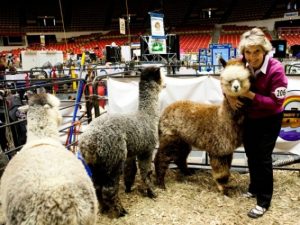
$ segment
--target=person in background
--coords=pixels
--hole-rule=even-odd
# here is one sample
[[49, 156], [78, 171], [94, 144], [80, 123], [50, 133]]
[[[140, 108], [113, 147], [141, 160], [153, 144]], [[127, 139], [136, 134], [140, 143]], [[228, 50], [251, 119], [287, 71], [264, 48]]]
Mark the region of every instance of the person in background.
[[[6, 128], [1, 126], [5, 125], [6, 120], [5, 119], [5, 103], [6, 105], [5, 96], [5, 92], [4, 90], [0, 90], [0, 128], [0, 150], [3, 152], [7, 150], [8, 150], [8, 142], [6, 136]], [[2, 88], [4, 87], [0, 86], [1, 89], [4, 89]]]
[[283, 115], [283, 104], [286, 94], [286, 90], [288, 82], [283, 66], [276, 58], [271, 58], [269, 53], [272, 49], [272, 45], [260, 28], [253, 28], [242, 35], [239, 45], [239, 49], [244, 61], [251, 72], [253, 76], [250, 90], [242, 97], [251, 100], [249, 105], [243, 104], [242, 100], [235, 100], [226, 95], [228, 101], [233, 109], [237, 110], [244, 105], [246, 112], [244, 124], [244, 130], [243, 143], [248, 162], [250, 180], [248, 190], [243, 197], [252, 198], [256, 197], [256, 206], [251, 209], [247, 215], [252, 218], [257, 218], [262, 216], [270, 208], [273, 192], [273, 178], [272, 155], [278, 135], [280, 131]]
[[4, 80], [5, 76], [6, 67], [5, 63], [1, 60], [0, 61], [0, 80]]

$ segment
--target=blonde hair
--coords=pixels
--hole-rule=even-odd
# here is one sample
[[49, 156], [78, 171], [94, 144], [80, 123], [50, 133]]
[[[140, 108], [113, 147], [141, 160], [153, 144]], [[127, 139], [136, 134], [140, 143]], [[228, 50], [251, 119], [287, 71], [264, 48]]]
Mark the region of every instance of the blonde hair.
[[238, 47], [241, 54], [244, 54], [245, 47], [246, 48], [250, 46], [261, 46], [266, 53], [270, 52], [272, 49], [273, 48], [270, 42], [263, 32], [260, 28], [254, 28], [242, 34], [240, 42]]

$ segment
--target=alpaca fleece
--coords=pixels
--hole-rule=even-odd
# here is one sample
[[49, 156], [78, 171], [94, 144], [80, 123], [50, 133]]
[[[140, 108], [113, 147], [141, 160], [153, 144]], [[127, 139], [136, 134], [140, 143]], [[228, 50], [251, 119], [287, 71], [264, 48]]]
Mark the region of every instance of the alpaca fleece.
[[90, 167], [92, 171], [98, 199], [102, 208], [102, 213], [106, 213], [111, 217], [117, 217], [124, 216], [127, 212], [122, 205], [118, 195], [120, 175], [124, 172], [124, 180], [126, 188], [126, 192], [130, 192], [137, 172], [136, 160], [137, 160], [140, 174], [143, 185], [142, 190], [151, 198], [155, 196], [150, 178], [152, 155], [158, 140], [158, 125], [159, 117], [158, 98], [162, 85], [161, 77], [159, 68], [149, 67], [142, 71], [139, 84], [139, 105], [137, 113], [127, 114], [117, 114], [100, 116], [91, 122], [79, 139], [79, 146], [82, 153], [83, 157]]
[[[177, 165], [181, 172], [186, 175], [190, 174], [187, 165], [187, 158], [193, 146], [197, 148], [208, 152], [212, 169], [212, 174], [220, 191], [224, 192], [230, 175], [230, 169], [234, 150], [242, 144], [242, 128], [243, 116], [241, 112], [233, 111], [225, 97], [221, 105], [216, 105], [202, 104], [190, 101], [178, 101], [168, 106], [164, 111], [160, 119], [159, 126], [159, 147], [154, 159], [156, 175], [156, 182], [160, 187], [165, 188], [164, 178], [171, 160]], [[227, 96], [237, 97], [249, 90], [250, 86], [249, 78], [250, 74], [241, 61], [232, 58], [221, 73], [221, 85], [224, 92]]]
[[59, 141], [58, 128], [61, 121], [61, 116], [58, 110], [59, 100], [55, 97], [49, 94], [34, 95], [29, 102], [29, 106], [21, 107], [20, 110], [27, 111], [27, 123], [28, 129], [27, 142], [20, 151], [11, 159], [6, 168], [1, 179], [0, 190], [0, 198], [5, 221], [7, 225], [21, 225], [25, 224], [46, 225], [92, 225], [96, 224], [96, 220], [98, 205], [95, 190], [92, 181], [88, 176], [82, 163], [76, 158], [74, 154], [66, 149]]

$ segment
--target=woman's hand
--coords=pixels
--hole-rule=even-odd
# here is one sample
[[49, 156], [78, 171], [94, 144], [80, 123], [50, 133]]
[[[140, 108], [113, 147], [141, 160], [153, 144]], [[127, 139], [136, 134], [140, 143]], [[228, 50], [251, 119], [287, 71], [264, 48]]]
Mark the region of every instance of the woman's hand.
[[237, 97], [225, 96], [231, 108], [236, 111], [237, 110], [239, 109], [244, 105], [243, 102], [240, 101]]

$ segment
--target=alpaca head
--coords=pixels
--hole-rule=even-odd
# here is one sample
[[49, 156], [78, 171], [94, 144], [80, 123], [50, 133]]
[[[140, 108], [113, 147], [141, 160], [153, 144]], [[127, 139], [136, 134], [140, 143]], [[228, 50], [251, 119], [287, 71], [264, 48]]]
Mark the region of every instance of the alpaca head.
[[150, 66], [152, 67], [146, 67], [146, 68], [142, 70], [140, 78], [140, 82], [142, 83], [146, 83], [153, 82], [153, 81], [161, 87], [163, 86], [163, 82], [159, 67], [154, 67]]
[[248, 91], [250, 88], [250, 71], [246, 68], [244, 62], [243, 64], [242, 60], [236, 59], [231, 59], [227, 62], [225, 62], [225, 60], [221, 58], [220, 61], [222, 64], [224, 68], [221, 72], [220, 76], [221, 78], [221, 85], [223, 90], [226, 95], [231, 96], [239, 96], [244, 93]]
[[45, 117], [45, 120], [54, 120], [58, 127], [61, 124], [62, 120], [62, 116], [60, 112], [59, 111], [60, 100], [56, 97], [53, 95], [45, 93], [40, 93], [42, 94], [35, 94], [30, 97], [28, 105], [17, 108], [22, 112], [27, 113], [28, 117], [32, 116], [34, 120], [37, 116], [41, 116]]
[[159, 67], [155, 67], [151, 66], [152, 67], [147, 67], [143, 69], [140, 76], [139, 89], [139, 100], [138, 109], [146, 115], [150, 115], [156, 117], [158, 113], [158, 102], [159, 94], [163, 87], [163, 82]]

